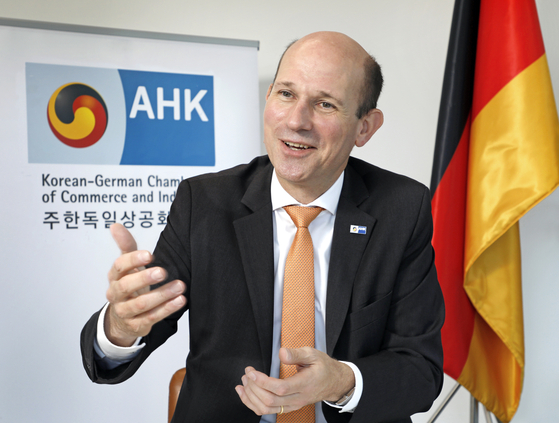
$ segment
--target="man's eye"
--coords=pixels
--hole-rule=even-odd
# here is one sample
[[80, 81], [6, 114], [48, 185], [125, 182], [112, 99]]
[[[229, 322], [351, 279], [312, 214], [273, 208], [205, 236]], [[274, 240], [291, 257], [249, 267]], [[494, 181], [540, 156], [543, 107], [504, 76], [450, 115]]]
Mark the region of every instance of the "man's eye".
[[283, 97], [287, 97], [287, 98], [291, 97], [291, 93], [287, 91], [286, 91], [283, 90], [278, 93]]
[[325, 102], [321, 102], [320, 105], [321, 107], [326, 109], [330, 109], [334, 107], [331, 103]]

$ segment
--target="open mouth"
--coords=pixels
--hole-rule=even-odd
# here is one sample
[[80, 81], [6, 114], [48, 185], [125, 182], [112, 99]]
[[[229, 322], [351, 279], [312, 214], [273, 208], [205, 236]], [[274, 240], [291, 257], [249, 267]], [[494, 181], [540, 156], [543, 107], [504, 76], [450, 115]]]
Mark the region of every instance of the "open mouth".
[[296, 143], [291, 142], [283, 141], [285, 145], [289, 147], [291, 150], [295, 150], [297, 151], [302, 150], [306, 150], [310, 148], [312, 148], [311, 147]]

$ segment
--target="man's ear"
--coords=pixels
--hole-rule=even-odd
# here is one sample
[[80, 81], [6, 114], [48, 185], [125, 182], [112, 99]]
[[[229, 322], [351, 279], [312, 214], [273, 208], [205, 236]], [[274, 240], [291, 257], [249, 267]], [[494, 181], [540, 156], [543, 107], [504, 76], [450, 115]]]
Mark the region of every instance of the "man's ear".
[[267, 101], [271, 92], [273, 86], [273, 82], [269, 87], [265, 98], [266, 100]]
[[384, 117], [382, 111], [376, 108], [369, 111], [366, 116], [361, 118], [361, 127], [356, 140], [355, 144], [357, 147], [361, 147], [365, 145], [373, 135], [382, 125], [384, 121]]

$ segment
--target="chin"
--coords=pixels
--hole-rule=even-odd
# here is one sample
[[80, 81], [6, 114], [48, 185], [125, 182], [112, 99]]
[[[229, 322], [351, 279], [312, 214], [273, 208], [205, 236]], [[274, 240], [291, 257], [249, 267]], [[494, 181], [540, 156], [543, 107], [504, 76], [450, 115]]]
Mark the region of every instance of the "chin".
[[281, 169], [275, 168], [277, 173], [278, 177], [286, 181], [287, 182], [294, 184], [298, 184], [303, 183], [306, 179], [306, 173], [302, 171], [285, 171], [285, 169]]

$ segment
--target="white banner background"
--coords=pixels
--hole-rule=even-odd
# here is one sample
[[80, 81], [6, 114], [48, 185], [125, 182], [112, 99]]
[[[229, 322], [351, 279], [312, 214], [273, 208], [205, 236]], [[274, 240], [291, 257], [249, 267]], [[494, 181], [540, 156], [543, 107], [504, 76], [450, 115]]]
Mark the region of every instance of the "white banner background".
[[[181, 322], [181, 330], [145, 364], [132, 381], [116, 386], [93, 385], [83, 371], [79, 349], [79, 335], [83, 325], [90, 315], [104, 304], [107, 271], [118, 254], [102, 216], [103, 211], [115, 213], [119, 221], [124, 212], [136, 214], [133, 230], [140, 248], [152, 250], [163, 226], [158, 224], [158, 212], [167, 212], [171, 203], [158, 201], [158, 192], [171, 195], [176, 188], [150, 187], [147, 183], [148, 175], [155, 175], [161, 179], [178, 179], [222, 169], [248, 161], [260, 153], [256, 42], [251, 46], [202, 43], [0, 26], [0, 113], [2, 124], [0, 136], [0, 235], [3, 246], [0, 257], [2, 289], [0, 304], [0, 396], [4, 405], [0, 413], [0, 420], [8, 422], [37, 422], [166, 421], [167, 385], [173, 372], [183, 366], [188, 348], [188, 332], [185, 318]], [[25, 62], [188, 74], [214, 75], [216, 166], [209, 167], [28, 164]], [[142, 178], [142, 187], [98, 187], [86, 189], [52, 186], [52, 177], [86, 178], [93, 181], [97, 174], [107, 178]], [[74, 192], [128, 193], [127, 204], [96, 204], [62, 203], [60, 195], [63, 190]], [[152, 210], [153, 224], [150, 229], [141, 227], [139, 219], [143, 210]], [[130, 201], [133, 194], [149, 194], [153, 191], [153, 203], [135, 204]], [[97, 226], [83, 224], [84, 211], [96, 210]], [[43, 224], [47, 211], [57, 211], [60, 224]], [[64, 215], [67, 211], [81, 220], [67, 222], [78, 229], [67, 229]], [[45, 184], [43, 175], [49, 175], [51, 183]], [[44, 201], [44, 194], [54, 200]]]

